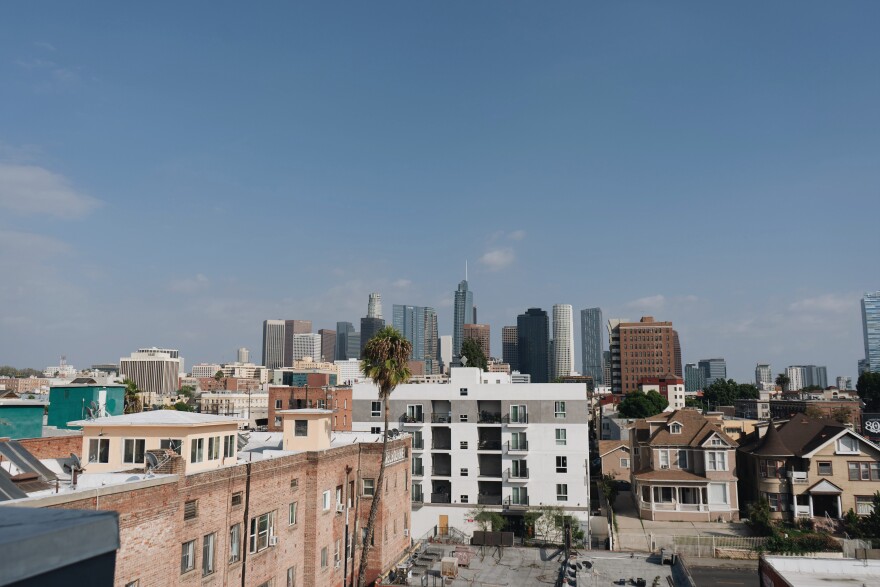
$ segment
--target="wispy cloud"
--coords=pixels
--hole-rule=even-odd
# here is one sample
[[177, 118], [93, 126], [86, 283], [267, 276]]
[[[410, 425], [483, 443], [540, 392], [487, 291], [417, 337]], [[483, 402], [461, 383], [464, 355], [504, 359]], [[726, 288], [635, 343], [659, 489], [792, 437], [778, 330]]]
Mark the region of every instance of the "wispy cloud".
[[44, 41], [37, 41], [33, 43], [34, 47], [48, 51], [55, 52], [56, 50], [55, 46], [48, 42]]
[[502, 269], [512, 264], [515, 259], [515, 254], [512, 248], [507, 247], [505, 248], [499, 248], [488, 251], [484, 255], [480, 257], [479, 262], [484, 266], [490, 270], [495, 271]]
[[184, 278], [171, 281], [168, 286], [169, 291], [176, 293], [191, 294], [206, 290], [210, 285], [210, 280], [203, 274], [200, 273], [192, 277]]
[[412, 286], [412, 280], [401, 278], [394, 281], [391, 285], [396, 288], [406, 288]]
[[511, 232], [507, 236], [510, 240], [519, 241], [524, 239], [527, 233], [523, 230], [516, 230]]
[[0, 163], [0, 208], [16, 213], [25, 215], [36, 214], [62, 218], [81, 218], [100, 205], [100, 201], [73, 188], [68, 179], [61, 175], [35, 165]]
[[626, 304], [627, 307], [636, 309], [651, 310], [656, 310], [661, 309], [665, 306], [667, 301], [666, 297], [661, 294], [643, 297], [632, 301]]
[[858, 308], [858, 295], [825, 294], [820, 296], [798, 300], [789, 305], [789, 310], [795, 312], [803, 312], [816, 313], [814, 312], [841, 314], [853, 312]]
[[39, 58], [17, 59], [14, 64], [23, 69], [33, 71], [41, 71], [48, 72], [57, 82], [71, 82], [80, 80], [80, 74], [78, 68], [71, 67], [63, 65], [51, 60]]

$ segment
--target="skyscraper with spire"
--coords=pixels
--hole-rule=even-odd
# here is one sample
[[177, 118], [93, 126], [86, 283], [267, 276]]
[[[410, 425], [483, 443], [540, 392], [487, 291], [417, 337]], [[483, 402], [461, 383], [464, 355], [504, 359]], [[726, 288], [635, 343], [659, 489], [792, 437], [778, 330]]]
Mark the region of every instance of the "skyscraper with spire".
[[360, 319], [360, 325], [361, 329], [360, 338], [360, 351], [359, 358], [363, 358], [365, 346], [385, 325], [385, 321], [382, 317], [381, 297], [379, 293], [374, 293], [369, 294], [367, 316]]
[[473, 293], [469, 290], [467, 278], [467, 264], [466, 266], [466, 275], [464, 280], [460, 282], [457, 289], [454, 294], [454, 314], [453, 337], [453, 357], [459, 357], [461, 352], [461, 347], [463, 340], [463, 324], [473, 324]]

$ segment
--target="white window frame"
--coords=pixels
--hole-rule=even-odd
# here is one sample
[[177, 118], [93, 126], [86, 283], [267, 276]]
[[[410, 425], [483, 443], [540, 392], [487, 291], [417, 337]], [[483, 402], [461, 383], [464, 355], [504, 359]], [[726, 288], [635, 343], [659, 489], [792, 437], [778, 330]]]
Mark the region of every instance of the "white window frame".
[[289, 504], [289, 525], [291, 526], [297, 524], [297, 512], [298, 502], [294, 501]]
[[620, 463], [620, 467], [623, 468], [629, 468], [629, 459], [625, 457], [622, 457], [619, 459]]
[[[126, 438], [123, 442], [123, 463], [134, 464], [143, 464], [145, 460], [146, 447], [145, 449], [146, 439], [142, 438]], [[138, 453], [138, 443], [140, 444], [141, 448], [140, 452], [141, 458], [140, 460], [135, 459]], [[129, 459], [129, 453], [131, 453], [131, 459]]]
[[[689, 451], [685, 449], [679, 449], [677, 452], [677, 467], [680, 469], [688, 469], [689, 463]], [[683, 462], [682, 461], [682, 457], [684, 457]]]
[[232, 564], [241, 561], [241, 522], [231, 525], [229, 531], [229, 549], [230, 547], [229, 563]]
[[195, 546], [196, 540], [191, 540], [186, 542], [182, 543], [181, 554], [181, 574], [185, 574], [195, 569]]
[[[110, 442], [109, 438], [91, 438], [89, 441], [89, 448], [88, 463], [109, 464]], [[103, 452], [104, 457], [102, 460], [101, 456]]]
[[323, 511], [327, 511], [331, 509], [331, 494], [330, 490], [325, 490], [322, 494], [322, 507]]
[[[859, 454], [860, 450], [859, 440], [847, 434], [846, 434], [837, 440], [837, 448], [836, 452], [839, 454]], [[851, 447], [845, 447], [845, 441], [851, 444]]]
[[[251, 518], [250, 522], [249, 539], [249, 553], [253, 554], [269, 548], [270, 544], [270, 538], [274, 536], [274, 510]], [[265, 523], [265, 529], [259, 527]]]
[[561, 400], [554, 402], [554, 414], [555, 418], [566, 418], [566, 402]]
[[216, 533], [211, 533], [203, 536], [202, 561], [202, 576], [205, 577], [212, 575], [216, 570], [215, 560], [216, 540]]
[[381, 405], [381, 401], [371, 401], [371, 417], [381, 417], [381, 413], [382, 409]]
[[[362, 481], [362, 496], [373, 497], [375, 494], [375, 478], [363, 478]], [[369, 483], [369, 493], [368, 490], [368, 481]]]
[[321, 550], [321, 568], [327, 568], [328, 566], [328, 549], [325, 545]]
[[568, 501], [568, 489], [567, 484], [556, 484], [556, 493], [557, 501]]
[[670, 464], [670, 455], [668, 449], [658, 449], [658, 461], [660, 468], [669, 468]]
[[194, 438], [190, 440], [190, 463], [200, 463], [204, 461], [204, 438]]
[[727, 471], [727, 451], [706, 451], [706, 471]]
[[220, 436], [213, 436], [208, 438], [208, 460], [218, 460], [220, 452], [219, 450], [220, 440]]
[[568, 473], [567, 466], [567, 456], [561, 455], [556, 456], [556, 473]]
[[567, 446], [567, 430], [564, 428], [556, 428], [555, 431], [555, 438], [557, 446]]
[[[298, 419], [294, 421], [294, 437], [308, 437], [309, 431], [309, 420], [305, 419]], [[302, 428], [304, 424], [304, 434]]]

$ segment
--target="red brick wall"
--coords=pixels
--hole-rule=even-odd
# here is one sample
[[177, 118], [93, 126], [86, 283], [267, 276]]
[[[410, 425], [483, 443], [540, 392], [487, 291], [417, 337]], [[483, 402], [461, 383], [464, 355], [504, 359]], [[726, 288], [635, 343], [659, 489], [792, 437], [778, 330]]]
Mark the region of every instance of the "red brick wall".
[[304, 407], [308, 397], [308, 407], [318, 407], [316, 401], [321, 400], [327, 401], [327, 409], [333, 409], [334, 413], [331, 421], [332, 431], [352, 431], [352, 388], [336, 387], [330, 388], [326, 391], [318, 387], [314, 387], [310, 384], [308, 388], [304, 387], [280, 386], [269, 386], [269, 395], [268, 424], [270, 431], [281, 431], [281, 427], [275, 425], [276, 401], [281, 400], [281, 409], [296, 409], [298, 400], [302, 402]]
[[38, 459], [67, 458], [72, 453], [76, 454], [81, 457], [83, 439], [81, 434], [73, 435], [27, 439], [18, 440], [29, 452]]

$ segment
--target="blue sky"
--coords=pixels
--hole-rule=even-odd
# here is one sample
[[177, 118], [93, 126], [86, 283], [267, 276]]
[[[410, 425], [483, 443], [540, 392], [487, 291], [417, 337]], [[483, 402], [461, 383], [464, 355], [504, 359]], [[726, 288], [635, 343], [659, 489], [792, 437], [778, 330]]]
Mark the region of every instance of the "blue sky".
[[724, 355], [735, 378], [751, 379], [755, 362], [828, 364], [829, 376], [852, 375], [863, 352], [858, 301], [864, 291], [880, 290], [880, 34], [880, 4], [873, 2], [774, 2], [770, 3], [537, 2], [206, 3], [3, 3], [0, 15], [0, 363], [42, 368], [64, 354], [77, 366], [118, 359], [140, 346], [178, 346], [188, 362], [233, 360], [236, 347], [248, 346], [257, 357], [263, 318], [311, 318], [318, 329], [365, 315], [368, 292], [381, 291], [388, 315], [392, 302], [436, 306], [442, 334], [451, 334], [451, 299], [467, 258], [480, 319], [493, 325], [493, 350], [500, 351], [500, 328], [530, 306], [602, 307], [606, 317], [637, 318], [645, 313], [673, 321], [682, 334], [685, 361]]

